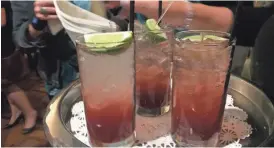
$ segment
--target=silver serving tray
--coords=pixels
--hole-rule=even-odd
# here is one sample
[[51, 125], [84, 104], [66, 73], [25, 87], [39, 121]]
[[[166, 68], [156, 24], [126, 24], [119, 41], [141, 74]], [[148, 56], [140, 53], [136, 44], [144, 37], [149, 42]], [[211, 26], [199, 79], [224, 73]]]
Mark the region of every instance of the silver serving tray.
[[[250, 138], [250, 140], [245, 143], [244, 146], [254, 147], [257, 146], [273, 146], [274, 132], [274, 108], [271, 102], [267, 96], [259, 89], [253, 85], [246, 81], [238, 77], [232, 75], [230, 78], [228, 93], [232, 95], [234, 99], [234, 104], [239, 107], [243, 109], [248, 113], [251, 126], [254, 128], [253, 133]], [[86, 145], [74, 137], [70, 129], [69, 121], [71, 117], [71, 109], [74, 104], [82, 100], [80, 92], [80, 82], [81, 81], [77, 80], [72, 83], [66, 88], [61, 91], [50, 103], [47, 108], [47, 111], [45, 115], [43, 120], [46, 137], [52, 146], [56, 146], [81, 147], [87, 147]]]

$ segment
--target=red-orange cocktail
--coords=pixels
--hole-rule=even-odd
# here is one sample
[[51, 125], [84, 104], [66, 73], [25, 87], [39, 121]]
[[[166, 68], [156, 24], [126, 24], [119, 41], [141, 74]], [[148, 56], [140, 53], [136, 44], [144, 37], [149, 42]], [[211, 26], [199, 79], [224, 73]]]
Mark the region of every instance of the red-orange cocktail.
[[229, 42], [225, 33], [217, 33], [206, 31], [202, 32], [196, 31], [190, 31], [188, 32], [182, 33], [193, 36], [188, 39], [184, 39], [178, 42], [178, 47], [174, 51], [174, 77], [173, 75], [174, 83], [173, 99], [172, 114], [172, 137], [179, 146], [184, 146], [213, 147], [217, 145], [219, 133], [221, 127], [225, 101], [224, 97], [226, 76], [230, 59], [230, 49]]

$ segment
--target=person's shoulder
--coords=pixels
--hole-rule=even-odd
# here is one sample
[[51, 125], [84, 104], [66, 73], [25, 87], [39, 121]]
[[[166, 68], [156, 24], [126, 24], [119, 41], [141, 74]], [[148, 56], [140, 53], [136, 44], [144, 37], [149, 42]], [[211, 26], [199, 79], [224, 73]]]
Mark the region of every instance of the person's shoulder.
[[16, 13], [16, 15], [21, 15], [30, 16], [28, 15], [33, 14], [33, 12], [34, 4], [33, 6], [34, 1], [11, 1], [11, 6], [13, 13]]
[[11, 1], [10, 4], [11, 2], [11, 7], [14, 8], [14, 7], [17, 8], [22, 8], [23, 9], [33, 7], [33, 5], [34, 1]]

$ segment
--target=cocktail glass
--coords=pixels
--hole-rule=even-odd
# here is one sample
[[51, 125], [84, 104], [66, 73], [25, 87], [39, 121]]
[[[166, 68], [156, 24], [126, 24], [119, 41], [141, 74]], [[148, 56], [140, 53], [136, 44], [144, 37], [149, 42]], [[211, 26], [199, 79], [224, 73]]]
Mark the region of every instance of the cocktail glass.
[[134, 51], [133, 44], [131, 44], [132, 40], [127, 42], [123, 47], [110, 51], [105, 51], [100, 48], [109, 47], [115, 45], [121, 45], [121, 42], [99, 43], [85, 43], [85, 36], [80, 36], [76, 42], [79, 67], [81, 84], [81, 91], [85, 107], [85, 111], [89, 138], [92, 146], [99, 147], [114, 147], [119, 146], [128, 147], [134, 145], [135, 132], [134, 134], [135, 126], [135, 112], [134, 79]]
[[135, 32], [135, 41], [136, 63], [136, 83], [137, 109], [137, 113], [143, 116], [156, 116], [161, 115], [169, 111], [170, 105], [170, 69], [172, 42], [174, 43], [174, 38], [172, 29], [165, 28], [165, 30], [150, 31], [144, 30]]
[[172, 120], [172, 127], [171, 131], [174, 141], [180, 146], [215, 147], [218, 141], [218, 135], [221, 128], [223, 111], [224, 113], [226, 91], [225, 82], [227, 78], [231, 50], [234, 45], [235, 41], [229, 41], [229, 34], [220, 32], [210, 31], [183, 31], [176, 34], [177, 44], [173, 51], [173, 65], [174, 69], [173, 82], [174, 82], [173, 91]]

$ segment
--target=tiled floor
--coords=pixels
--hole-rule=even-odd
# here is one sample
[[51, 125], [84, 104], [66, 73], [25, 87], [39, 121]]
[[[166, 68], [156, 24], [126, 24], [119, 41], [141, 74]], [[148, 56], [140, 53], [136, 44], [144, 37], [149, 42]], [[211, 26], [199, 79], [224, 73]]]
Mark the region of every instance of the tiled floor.
[[[12, 147], [12, 146], [17, 147], [27, 147], [48, 146], [48, 143], [45, 137], [42, 124], [42, 120], [45, 109], [49, 101], [46, 95], [44, 88], [43, 81], [37, 77], [35, 73], [30, 73], [32, 74], [28, 77], [30, 78], [28, 81], [23, 84], [26, 92], [33, 107], [38, 111], [39, 115], [39, 121], [38, 119], [36, 130], [31, 133], [27, 135], [25, 135], [21, 134], [22, 127], [23, 123], [23, 121], [18, 125], [9, 130], [3, 129], [1, 131], [1, 142], [1, 146]], [[7, 121], [9, 120], [1, 118], [1, 125], [2, 127], [9, 122]]]

